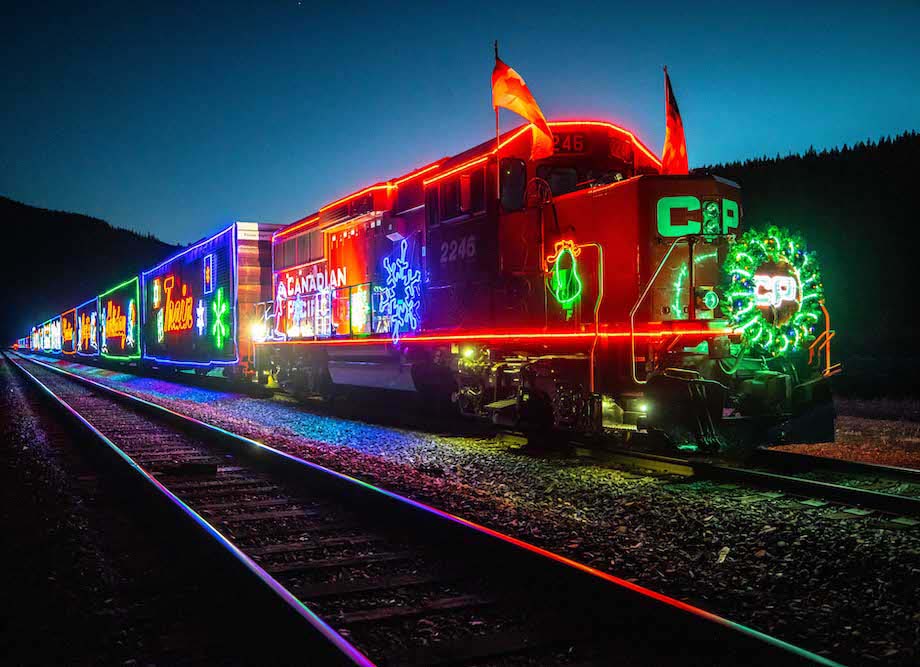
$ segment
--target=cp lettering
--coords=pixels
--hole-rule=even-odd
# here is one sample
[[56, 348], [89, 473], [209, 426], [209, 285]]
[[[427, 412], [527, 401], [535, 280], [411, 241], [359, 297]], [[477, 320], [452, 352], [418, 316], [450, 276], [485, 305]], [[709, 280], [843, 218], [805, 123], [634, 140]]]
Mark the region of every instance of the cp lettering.
[[785, 276], [754, 275], [755, 287], [755, 303], [758, 307], [763, 306], [779, 307], [783, 302], [796, 300], [797, 294], [797, 283], [794, 277]]
[[[672, 210], [683, 210], [692, 213], [701, 209], [701, 202], [697, 197], [689, 195], [669, 196], [659, 199], [657, 203], [657, 231], [663, 237], [675, 237], [702, 233], [702, 221], [690, 218], [685, 223], [675, 224], [672, 220]], [[739, 224], [739, 210], [737, 202], [729, 199], [723, 198], [721, 202], [722, 214], [722, 234], [728, 234], [730, 229], [737, 228]]]

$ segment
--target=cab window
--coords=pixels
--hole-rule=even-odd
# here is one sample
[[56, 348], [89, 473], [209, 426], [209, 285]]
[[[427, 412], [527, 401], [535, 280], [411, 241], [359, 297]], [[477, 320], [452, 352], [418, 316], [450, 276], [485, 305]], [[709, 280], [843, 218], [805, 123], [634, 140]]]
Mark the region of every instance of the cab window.
[[526, 165], [524, 161], [516, 158], [503, 158], [501, 162], [501, 204], [504, 210], [509, 211], [521, 210], [524, 206], [526, 183]]
[[576, 169], [572, 167], [565, 167], [544, 165], [540, 165], [537, 169], [537, 176], [548, 183], [553, 196], [560, 196], [576, 190], [578, 185], [578, 175]]

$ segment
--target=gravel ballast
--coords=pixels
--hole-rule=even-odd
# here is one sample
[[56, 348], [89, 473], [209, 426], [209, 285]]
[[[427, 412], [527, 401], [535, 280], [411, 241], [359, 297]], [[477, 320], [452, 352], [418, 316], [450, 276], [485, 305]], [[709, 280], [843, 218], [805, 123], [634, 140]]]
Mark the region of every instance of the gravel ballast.
[[807, 445], [788, 445], [777, 448], [785, 451], [861, 462], [920, 469], [920, 411], [917, 400], [878, 400], [839, 399], [837, 403], [838, 417], [836, 442]]
[[[730, 485], [647, 477], [604, 467], [591, 459], [531, 457], [493, 437], [449, 437], [374, 425], [309, 412], [286, 399], [258, 399], [59, 361], [55, 362], [71, 370], [291, 453], [449, 511], [707, 609], [848, 664], [916, 665], [920, 652], [920, 527], [904, 528], [879, 515], [858, 516], [831, 504], [806, 505], [793, 498]], [[849, 429], [851, 418], [843, 417], [837, 429]]]

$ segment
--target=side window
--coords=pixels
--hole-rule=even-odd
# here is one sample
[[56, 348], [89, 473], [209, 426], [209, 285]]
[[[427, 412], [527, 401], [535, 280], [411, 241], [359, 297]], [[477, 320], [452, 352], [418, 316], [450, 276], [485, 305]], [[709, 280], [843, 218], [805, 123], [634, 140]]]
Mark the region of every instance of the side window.
[[507, 211], [516, 211], [524, 208], [526, 181], [526, 165], [523, 160], [512, 158], [503, 158], [501, 162], [501, 205]]
[[467, 173], [460, 176], [459, 185], [460, 183], [460, 210], [464, 212], [469, 212], [472, 207], [471, 178], [471, 174]]
[[310, 239], [310, 234], [302, 234], [296, 238], [296, 262], [300, 264], [311, 260], [309, 243]]
[[442, 181], [440, 188], [440, 211], [442, 220], [448, 220], [461, 214], [460, 201], [460, 178], [452, 178]]
[[436, 226], [439, 222], [439, 187], [431, 187], [426, 190], [426, 213], [427, 221], [429, 226]]
[[[484, 169], [478, 169], [465, 176], [466, 178], [466, 186], [461, 176], [461, 207], [464, 212], [473, 213], [481, 212], [485, 210], [484, 188]], [[466, 200], [462, 197], [466, 193]], [[467, 190], [464, 194], [464, 186]]]
[[282, 252], [283, 246], [283, 242], [278, 242], [273, 245], [273, 266], [274, 270], [280, 270], [283, 266], [283, 256]]
[[310, 232], [310, 257], [311, 261], [320, 259], [324, 256], [323, 237], [323, 233], [319, 231]]
[[295, 247], [296, 239], [285, 240], [281, 245], [281, 267], [286, 268], [296, 264]]

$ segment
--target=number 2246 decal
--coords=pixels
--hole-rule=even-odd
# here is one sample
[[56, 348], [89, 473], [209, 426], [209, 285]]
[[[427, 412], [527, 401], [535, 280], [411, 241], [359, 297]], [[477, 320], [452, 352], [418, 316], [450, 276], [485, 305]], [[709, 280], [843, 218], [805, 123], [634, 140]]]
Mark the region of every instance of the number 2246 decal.
[[476, 235], [471, 235], [448, 241], [441, 242], [441, 254], [440, 263], [445, 264], [451, 262], [458, 261], [475, 257], [476, 251]]

